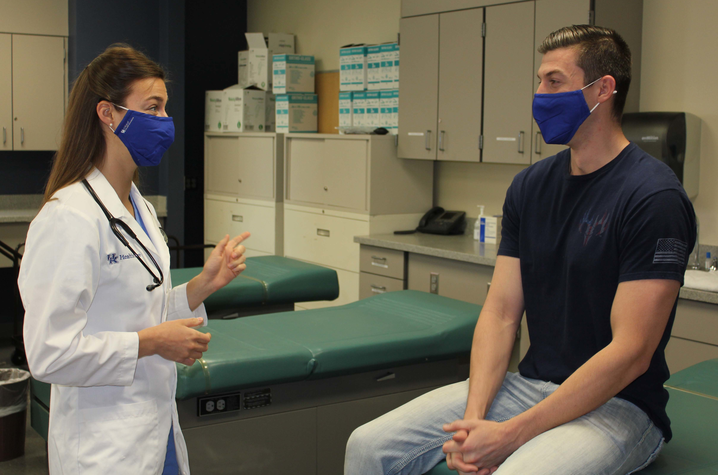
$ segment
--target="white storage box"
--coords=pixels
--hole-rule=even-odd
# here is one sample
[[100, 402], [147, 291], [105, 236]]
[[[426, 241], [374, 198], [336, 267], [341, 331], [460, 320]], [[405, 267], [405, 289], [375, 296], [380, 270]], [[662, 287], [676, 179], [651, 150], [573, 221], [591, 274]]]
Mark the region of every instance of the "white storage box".
[[371, 127], [381, 127], [380, 106], [380, 91], [370, 91], [365, 93], [366, 95], [366, 103], [364, 125]]
[[317, 94], [299, 94], [276, 95], [276, 131], [279, 133], [286, 133], [317, 132]]
[[315, 93], [315, 61], [314, 56], [308, 55], [278, 54], [273, 55], [273, 91], [275, 94], [302, 93]]
[[205, 91], [205, 123], [204, 130], [207, 132], [221, 132], [224, 118], [224, 110], [223, 101], [224, 91], [218, 90], [220, 91]]
[[353, 116], [352, 120], [353, 122], [352, 126], [364, 126], [368, 125], [366, 122], [366, 107], [367, 103], [366, 92], [354, 92], [353, 95], [352, 105], [353, 109]]
[[243, 87], [250, 87], [249, 78], [249, 51], [238, 51], [238, 80], [237, 84]]
[[380, 75], [381, 79], [381, 85], [380, 89], [398, 89], [399, 51], [399, 45], [395, 43], [381, 45], [381, 71]]
[[353, 116], [352, 104], [352, 100], [353, 92], [339, 92], [339, 127], [350, 127], [353, 125], [352, 114]]
[[340, 91], [362, 91], [366, 90], [367, 85], [366, 62], [367, 47], [362, 45], [348, 45], [340, 49]]
[[376, 45], [367, 47], [367, 90], [378, 90], [382, 89], [381, 77], [382, 75], [382, 54], [380, 45]]
[[270, 92], [266, 92], [265, 101], [265, 132], [276, 132], [276, 98], [275, 94]]
[[265, 128], [265, 98], [266, 92], [254, 89], [245, 89], [237, 85], [224, 90], [223, 98], [222, 102], [225, 110], [222, 128], [222, 132], [262, 132]]
[[263, 33], [245, 33], [249, 49], [247, 62], [248, 64], [247, 85], [253, 85], [262, 90], [271, 91], [272, 79], [272, 54], [294, 54], [294, 35], [281, 33], [270, 33], [265, 41]]
[[389, 90], [390, 91], [380, 91], [380, 126], [385, 128], [391, 132], [393, 125], [393, 91]]

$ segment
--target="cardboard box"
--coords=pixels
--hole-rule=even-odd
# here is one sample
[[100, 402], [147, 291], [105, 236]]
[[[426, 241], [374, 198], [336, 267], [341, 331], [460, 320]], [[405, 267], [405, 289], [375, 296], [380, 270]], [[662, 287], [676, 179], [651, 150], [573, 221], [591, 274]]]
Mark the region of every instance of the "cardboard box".
[[314, 56], [306, 55], [301, 55], [275, 54], [273, 57], [273, 91], [275, 94], [302, 93], [315, 93], [315, 63]]
[[376, 45], [367, 47], [367, 90], [378, 90], [382, 89], [381, 77], [382, 73], [381, 65], [382, 63], [382, 54], [380, 45]]
[[[279, 54], [294, 54], [294, 35], [279, 33], [270, 33], [267, 38], [261, 33], [245, 33], [248, 45], [248, 57], [247, 61], [248, 65], [247, 82], [244, 87], [253, 85], [262, 90], [271, 91], [272, 79], [272, 55], [276, 53]], [[244, 84], [240, 79], [239, 84]]]
[[352, 126], [366, 126], [366, 105], [367, 101], [366, 96], [367, 92], [354, 92], [352, 104], [353, 104], [353, 111]]
[[266, 91], [265, 102], [265, 132], [276, 132], [276, 98], [275, 94]]
[[348, 45], [340, 49], [340, 91], [364, 91], [367, 87], [366, 60], [367, 48], [362, 45]]
[[222, 128], [222, 132], [261, 132], [265, 130], [265, 98], [266, 92], [254, 89], [245, 89], [238, 85], [224, 89], [223, 94], [224, 118]]
[[366, 93], [366, 104], [364, 125], [371, 127], [380, 127], [381, 122], [380, 109], [380, 91], [370, 91]]
[[238, 51], [238, 79], [237, 84], [243, 87], [249, 87], [249, 51]]
[[351, 127], [353, 124], [352, 116], [353, 116], [352, 104], [353, 98], [352, 100], [353, 92], [339, 92], [339, 127]]
[[380, 91], [380, 127], [384, 127], [391, 132], [393, 124], [393, 100], [392, 93], [395, 91]]
[[297, 93], [299, 94], [276, 95], [276, 131], [279, 133], [317, 132], [317, 94]]
[[224, 118], [224, 112], [223, 101], [224, 91], [213, 91], [205, 91], [205, 124], [204, 128], [205, 132], [221, 132]]
[[398, 89], [399, 50], [399, 45], [395, 43], [390, 44], [384, 44], [380, 46], [381, 52], [381, 71], [380, 75], [381, 85], [381, 89]]

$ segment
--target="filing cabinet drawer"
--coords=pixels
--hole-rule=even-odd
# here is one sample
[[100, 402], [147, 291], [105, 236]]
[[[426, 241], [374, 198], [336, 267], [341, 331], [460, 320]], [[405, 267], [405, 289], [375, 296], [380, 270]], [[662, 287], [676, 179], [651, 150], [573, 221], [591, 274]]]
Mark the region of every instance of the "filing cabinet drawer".
[[359, 283], [359, 298], [362, 299], [383, 293], [404, 290], [404, 280], [387, 277], [371, 274], [364, 272], [360, 272]]
[[409, 257], [407, 281], [408, 289], [432, 292], [432, 280], [434, 280], [436, 292], [440, 295], [476, 304], [483, 305], [488, 291], [488, 284], [491, 280], [493, 273], [494, 267], [448, 259], [411, 253]]
[[249, 231], [253, 235], [243, 243], [247, 248], [270, 254], [275, 254], [276, 235], [275, 216], [276, 211], [274, 207], [266, 207], [241, 203], [235, 203], [205, 199], [205, 241], [212, 243], [217, 243], [227, 234], [233, 237], [245, 231]]
[[359, 244], [353, 242], [354, 236], [369, 234], [369, 223], [365, 221], [293, 210], [285, 208], [285, 256], [359, 273]]
[[324, 301], [302, 302], [297, 305], [305, 309], [312, 309], [339, 306], [354, 302], [359, 299], [359, 273], [333, 268], [337, 273], [339, 288], [339, 294], [338, 298], [332, 301]]
[[403, 280], [405, 277], [405, 253], [401, 251], [371, 246], [362, 245], [360, 251], [360, 271]]

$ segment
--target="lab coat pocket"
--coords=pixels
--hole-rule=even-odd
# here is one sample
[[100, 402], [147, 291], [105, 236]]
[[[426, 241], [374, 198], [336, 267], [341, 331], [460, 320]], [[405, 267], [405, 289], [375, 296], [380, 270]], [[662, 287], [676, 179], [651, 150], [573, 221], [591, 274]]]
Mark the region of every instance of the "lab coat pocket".
[[122, 473], [151, 474], [159, 471], [160, 446], [158, 438], [158, 412], [156, 402], [152, 400], [138, 403], [80, 410], [80, 439], [78, 456], [80, 473]]

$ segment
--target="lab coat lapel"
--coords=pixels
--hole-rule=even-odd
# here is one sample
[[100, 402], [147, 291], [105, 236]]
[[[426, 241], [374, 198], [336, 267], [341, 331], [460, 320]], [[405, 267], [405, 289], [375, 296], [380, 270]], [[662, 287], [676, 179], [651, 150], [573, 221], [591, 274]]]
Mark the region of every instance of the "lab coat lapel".
[[[138, 222], [132, 217], [121, 201], [114, 189], [104, 176], [98, 169], [94, 169], [92, 173], [86, 178], [104, 205], [113, 216], [128, 224], [142, 244], [151, 252], [162, 268], [163, 274], [167, 275], [165, 268], [165, 264], [169, 259], [160, 254], [153, 242], [142, 229]], [[159, 231], [154, 229], [156, 221], [154, 217], [150, 216], [147, 210], [143, 199], [133, 183], [131, 193], [133, 199], [140, 213], [146, 212], [142, 216], [149, 233], [156, 231], [159, 236]], [[139, 254], [143, 249], [135, 249]], [[160, 235], [159, 239], [164, 242], [163, 238]]]

